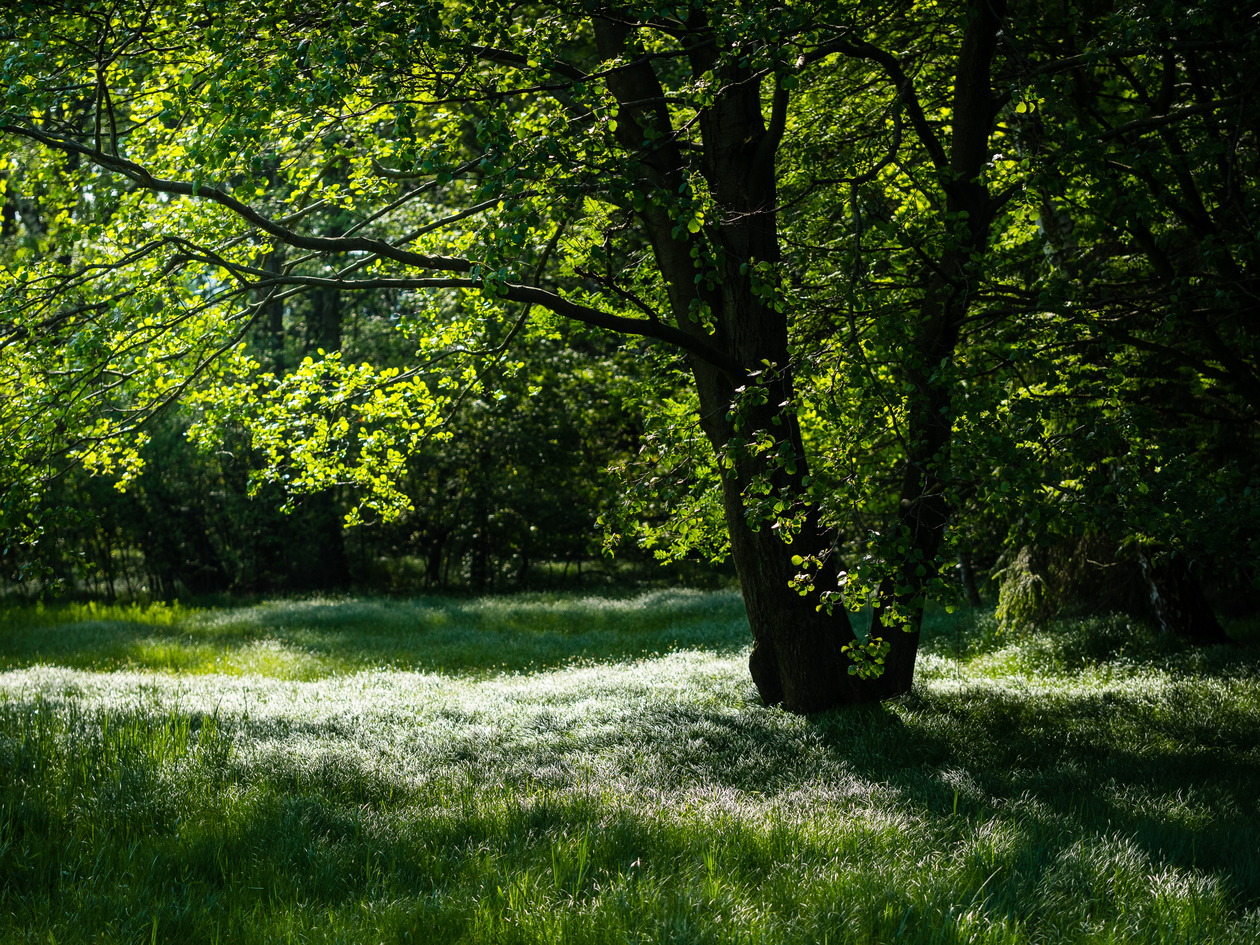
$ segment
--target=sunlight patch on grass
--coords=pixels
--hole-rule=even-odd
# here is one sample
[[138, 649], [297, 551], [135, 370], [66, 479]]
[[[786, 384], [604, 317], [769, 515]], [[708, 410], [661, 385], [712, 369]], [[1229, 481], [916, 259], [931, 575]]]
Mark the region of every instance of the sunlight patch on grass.
[[624, 659], [694, 647], [734, 652], [747, 645], [749, 627], [737, 592], [703, 592], [675, 589], [618, 597], [535, 594], [503, 598], [402, 601], [323, 598], [266, 602], [251, 607], [195, 610], [160, 605], [119, 607], [78, 605], [5, 611], [0, 617], [0, 667], [13, 668], [48, 663], [92, 670], [146, 669], [182, 673], [254, 673], [290, 679], [311, 679], [378, 668], [432, 670], [480, 675], [543, 669], [586, 659]]

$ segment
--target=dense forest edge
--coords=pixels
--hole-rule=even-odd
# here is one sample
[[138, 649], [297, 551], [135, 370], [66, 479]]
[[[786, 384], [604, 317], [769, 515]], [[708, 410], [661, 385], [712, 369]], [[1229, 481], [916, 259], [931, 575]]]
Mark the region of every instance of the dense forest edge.
[[1245, 4], [1035, 4], [998, 0], [600, 5], [345, 2], [334, 7], [158, 0], [141, 4], [23, 5], [0, 37], [9, 53], [0, 63], [0, 568], [8, 597], [168, 601], [218, 595], [481, 593], [684, 581], [740, 587], [752, 639], [748, 671], [764, 702], [806, 714], [910, 693], [927, 611], [990, 604], [1004, 633], [1033, 632], [1063, 620], [1121, 614], [1204, 646], [1231, 644], [1222, 622], [1255, 614], [1260, 555], [1260, 256], [1255, 239], [1260, 31]]

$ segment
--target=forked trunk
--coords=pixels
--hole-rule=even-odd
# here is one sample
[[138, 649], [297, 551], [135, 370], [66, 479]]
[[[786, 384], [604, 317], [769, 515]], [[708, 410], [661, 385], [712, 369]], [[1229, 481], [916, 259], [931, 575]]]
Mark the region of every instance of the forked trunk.
[[[699, 164], [719, 214], [702, 235], [692, 236], [669, 211], [669, 201], [689, 192], [688, 164], [674, 136], [666, 98], [652, 63], [642, 57], [608, 74], [608, 87], [621, 103], [616, 134], [627, 152], [639, 156], [640, 217], [666, 283], [676, 327], [701, 337], [750, 373], [742, 377], [693, 356], [691, 360], [699, 400], [701, 428], [725, 463], [722, 483], [725, 518], [754, 639], [749, 668], [764, 702], [802, 713], [886, 698], [908, 691], [913, 681], [924, 589], [948, 519], [943, 489], [951, 421], [948, 389], [934, 369], [951, 358], [992, 210], [986, 188], [978, 181], [989, 158], [988, 137], [995, 110], [990, 97], [989, 68], [1005, 3], [973, 3], [960, 52], [949, 167], [940, 166], [952, 219], [970, 218], [970, 233], [959, 227], [954, 250], [938, 261], [948, 277], [931, 279], [919, 312], [915, 363], [906, 379], [915, 388], [909, 406], [911, 448], [899, 497], [898, 527], [907, 530], [911, 547], [894, 576], [883, 582], [872, 630], [890, 645], [880, 677], [862, 679], [844, 648], [856, 639], [846, 611], [821, 607], [818, 590], [795, 590], [793, 555], [816, 555], [830, 544], [808, 509], [804, 528], [787, 541], [768, 520], [749, 521], [747, 489], [760, 479], [797, 511], [806, 494], [807, 469], [800, 429], [790, 408], [793, 392], [786, 316], [752, 279], [777, 277], [780, 260], [775, 157], [787, 120], [788, 91], [776, 87], [767, 122], [759, 80], [743, 65], [719, 59], [717, 37], [707, 32], [703, 12], [693, 11], [684, 43], [694, 77], [710, 76], [721, 92], [698, 116], [702, 155]], [[637, 52], [633, 28], [621, 18], [594, 18], [600, 56], [608, 60]], [[776, 463], [748, 453], [750, 439], [765, 432], [774, 436]], [[909, 622], [892, 624], [884, 616], [893, 600]], [[946, 156], [938, 143], [932, 158], [943, 166]], [[709, 255], [701, 240], [716, 248], [711, 263], [699, 262]], [[702, 267], [712, 264], [719, 271], [706, 276]], [[865, 47], [854, 47], [854, 54], [866, 59]], [[746, 387], [765, 387], [748, 397]]]
[[763, 702], [797, 713], [812, 713], [839, 706], [872, 702], [909, 692], [913, 679], [919, 633], [896, 630], [884, 634], [892, 648], [886, 657], [882, 676], [865, 679], [848, 672], [854, 663], [842, 649], [857, 640], [845, 608], [820, 609], [817, 591], [801, 595], [789, 585], [798, 569], [790, 563], [793, 553], [817, 553], [819, 545], [798, 538], [794, 545], [785, 544], [768, 524], [755, 531], [747, 525], [736, 480], [724, 482], [724, 497], [733, 558], [739, 575], [754, 644], [748, 661], [751, 675]]
[[[717, 370], [698, 363], [694, 368], [701, 402], [701, 425], [716, 449], [725, 452], [734, 464], [722, 480], [724, 514], [754, 642], [749, 661], [751, 676], [764, 702], [798, 713], [811, 713], [838, 706], [874, 702], [910, 691], [918, 643], [917, 622], [908, 633], [899, 627], [881, 631], [891, 648], [879, 678], [863, 678], [849, 671], [856, 664], [842, 648], [857, 641], [848, 613], [843, 607], [823, 607], [818, 587], [803, 594], [790, 585], [801, 568], [792, 562], [793, 555], [817, 555], [829, 542], [810, 511], [804, 527], [788, 542], [770, 521], [749, 523], [745, 492], [755, 475], [766, 472], [761, 460], [747, 457], [732, 441], [736, 433], [728, 414], [735, 392]], [[791, 397], [790, 377], [785, 370], [777, 375], [765, 405], [744, 411], [753, 429], [771, 429], [793, 446], [796, 456], [794, 472], [779, 467], [769, 473], [773, 487], [784, 495], [803, 496], [808, 471], [796, 418], [776, 406]]]

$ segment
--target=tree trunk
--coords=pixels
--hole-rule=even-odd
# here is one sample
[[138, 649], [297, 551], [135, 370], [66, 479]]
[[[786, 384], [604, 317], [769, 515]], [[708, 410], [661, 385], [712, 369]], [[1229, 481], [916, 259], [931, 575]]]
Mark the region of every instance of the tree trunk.
[[308, 326], [308, 348], [320, 349], [330, 354], [340, 350], [342, 339], [342, 311], [340, 290], [335, 288], [321, 288], [312, 290], [310, 299], [312, 308], [311, 320]]
[[0, 174], [0, 181], [6, 184], [3, 203], [0, 207], [0, 239], [8, 239], [17, 234], [17, 221], [18, 201], [12, 178], [6, 174]]
[[[949, 448], [953, 428], [952, 385], [947, 375], [987, 245], [990, 224], [998, 206], [981, 180], [991, 155], [989, 141], [997, 108], [992, 96], [991, 66], [1005, 9], [1003, 0], [970, 3], [956, 70], [950, 145], [936, 157], [944, 179], [947, 216], [944, 224], [954, 230], [928, 281], [909, 348], [914, 356], [907, 359], [902, 375], [910, 388], [905, 443], [906, 454], [898, 506], [898, 538], [904, 537], [906, 550], [896, 570], [882, 581], [874, 607], [870, 635], [883, 637], [890, 646], [883, 678], [887, 695], [907, 690], [912, 681], [927, 586], [938, 574], [937, 558], [949, 519], [946, 489], [950, 477]], [[894, 603], [900, 619], [889, 621]]]
[[982, 603], [975, 577], [974, 567], [971, 553], [967, 551], [960, 551], [958, 555], [958, 568], [961, 583], [969, 605], [973, 607], [980, 607]]
[[[942, 167], [950, 211], [970, 213], [970, 234], [940, 261], [949, 279], [934, 275], [922, 302], [914, 348], [922, 367], [907, 371], [915, 390], [910, 409], [911, 441], [900, 496], [900, 524], [909, 529], [912, 546], [901, 573], [882, 582], [879, 603], [897, 602], [911, 617], [904, 627], [887, 625], [878, 606], [871, 630], [890, 645], [881, 677], [867, 680], [850, 672], [855, 664], [842, 650], [856, 639], [846, 611], [823, 608], [816, 589], [802, 594], [790, 586], [798, 569], [792, 556], [816, 555], [830, 544], [805, 500], [808, 470], [798, 422], [790, 406], [794, 398], [786, 317], [753, 288], [755, 266], [768, 263], [775, 279], [780, 261], [775, 156], [786, 119], [788, 92], [775, 89], [768, 123], [762, 109], [761, 83], [744, 67], [719, 61], [715, 38], [705, 32], [701, 12], [693, 12], [687, 49], [692, 72], [697, 78], [711, 71], [721, 94], [699, 115], [703, 172], [721, 216], [703, 235], [721, 250], [715, 263], [721, 279], [703, 279], [692, 251], [701, 240], [675, 221], [662, 204], [689, 191], [685, 159], [673, 135], [663, 91], [651, 64], [642, 60], [608, 75], [608, 87], [622, 105], [616, 134], [629, 152], [641, 154], [639, 186], [645, 200], [640, 217], [667, 285], [675, 325], [724, 352], [751, 373], [740, 377], [692, 355], [702, 429], [725, 464], [722, 483], [724, 513], [753, 636], [750, 671], [764, 702], [802, 713], [888, 698], [908, 691], [913, 681], [923, 589], [947, 523], [944, 464], [952, 424], [949, 387], [931, 371], [951, 356], [966, 307], [974, 254], [983, 248], [991, 210], [987, 190], [977, 181], [989, 156], [988, 137], [995, 111], [990, 94], [989, 68], [1002, 11], [977, 0], [969, 18], [959, 59], [950, 168]], [[774, 492], [806, 515], [800, 534], [784, 538], [770, 522], [749, 521], [747, 491], [763, 476]], [[594, 30], [602, 59], [638, 53], [630, 26], [596, 17]], [[778, 444], [773, 465], [744, 448], [755, 435], [771, 432]]]
[[1151, 606], [1157, 621], [1162, 629], [1203, 645], [1234, 643], [1225, 633], [1205, 597], [1193, 573], [1192, 563], [1179, 553], [1174, 552], [1159, 556], [1154, 563], [1144, 554], [1139, 554], [1139, 563], [1148, 587]]
[[[754, 641], [749, 665], [753, 680], [765, 703], [804, 713], [875, 699], [870, 683], [848, 673], [850, 662], [840, 649], [855, 639], [846, 611], [820, 609], [816, 591], [802, 596], [791, 588], [793, 554], [818, 552], [815, 528], [788, 544], [769, 523], [747, 522], [744, 493], [756, 474], [769, 471], [773, 484], [798, 499], [807, 472], [798, 423], [780, 404], [792, 397], [786, 317], [752, 291], [750, 263], [779, 264], [774, 157], [786, 93], [776, 95], [775, 114], [768, 129], [761, 111], [760, 84], [729, 68], [719, 83], [732, 89], [700, 116], [704, 154], [702, 170], [725, 217], [709, 235], [724, 248], [721, 285], [709, 290], [698, 281], [692, 236], [651, 199], [658, 193], [678, 195], [688, 190], [682, 156], [672, 138], [645, 134], [645, 128], [670, 128], [661, 87], [650, 65], [643, 63], [609, 76], [608, 86], [624, 105], [617, 133], [628, 148], [638, 151], [643, 140], [655, 137], [657, 144], [642, 161], [640, 184], [646, 198], [641, 217], [669, 291], [672, 313], [677, 326], [730, 353], [739, 364], [755, 367], [773, 366], [763, 375], [769, 389], [763, 403], [747, 407], [742, 418], [744, 435], [770, 429], [783, 439], [795, 462], [773, 470], [745, 451], [730, 410], [751, 377], [735, 377], [694, 356], [691, 361], [699, 398], [701, 426], [714, 449], [732, 463], [722, 476], [723, 508]], [[601, 57], [613, 58], [629, 46], [630, 30], [623, 23], [595, 20]], [[690, 50], [692, 72], [699, 76], [717, 65], [713, 47], [700, 42]]]
[[343, 590], [351, 585], [349, 562], [345, 547], [343, 520], [333, 490], [327, 490], [309, 496], [305, 504], [308, 520], [313, 530], [316, 547], [310, 571], [298, 581], [314, 590]]
[[[282, 377], [285, 371], [284, 349], [285, 345], [284, 312], [286, 307], [282, 298], [272, 298], [266, 305], [260, 333], [260, 347], [265, 351], [270, 351], [273, 373], [278, 377]], [[265, 267], [269, 272], [282, 273], [285, 260], [283, 251], [276, 250], [266, 256]]]
[[447, 535], [443, 533], [436, 536], [429, 544], [426, 562], [426, 587], [434, 587], [440, 585], [443, 552]]
[[469, 586], [475, 594], [482, 594], [486, 592], [488, 571], [487, 536], [487, 525], [483, 515], [478, 531], [473, 535], [472, 552], [469, 575]]
[[[314, 589], [343, 589], [349, 587], [351, 580], [348, 558], [346, 553], [343, 522], [334, 491], [330, 489], [309, 496], [306, 505], [317, 543], [312, 570], [305, 581]], [[307, 327], [308, 347], [318, 348], [329, 354], [340, 351], [342, 314], [340, 291], [334, 288], [313, 290], [310, 295], [311, 311]]]

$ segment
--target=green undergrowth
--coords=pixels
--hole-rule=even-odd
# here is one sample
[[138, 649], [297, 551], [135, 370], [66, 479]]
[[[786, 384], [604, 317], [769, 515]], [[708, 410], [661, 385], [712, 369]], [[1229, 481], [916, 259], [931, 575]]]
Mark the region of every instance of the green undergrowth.
[[[1253, 942], [1260, 939], [1260, 668], [1249, 648], [1189, 649], [1118, 617], [1079, 621], [1022, 637], [998, 634], [989, 613], [932, 614], [914, 692], [887, 704], [802, 718], [760, 705], [746, 673], [746, 625], [737, 597], [676, 591], [621, 599], [542, 597], [429, 602], [306, 601], [158, 616], [76, 613], [67, 622], [9, 617], [6, 672], [0, 674], [0, 940], [42, 942]], [[127, 649], [141, 638], [220, 648], [231, 674], [198, 660], [145, 663]], [[247, 669], [240, 654], [264, 645], [323, 661], [312, 669], [283, 654]]]

